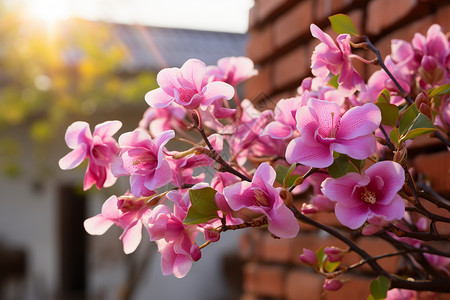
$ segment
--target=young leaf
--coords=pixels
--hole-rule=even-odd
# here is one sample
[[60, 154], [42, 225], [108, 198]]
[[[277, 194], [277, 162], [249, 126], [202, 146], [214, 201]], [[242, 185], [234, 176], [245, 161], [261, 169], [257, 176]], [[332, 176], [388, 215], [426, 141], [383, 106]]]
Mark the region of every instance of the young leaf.
[[390, 131], [389, 136], [389, 137], [392, 143], [396, 146], [398, 146], [399, 142], [398, 129], [396, 128], [394, 128]]
[[430, 98], [441, 95], [450, 94], [450, 84], [445, 84], [443, 85], [438, 87], [432, 90], [429, 94], [429, 96]]
[[412, 139], [418, 136], [427, 134], [437, 130], [436, 129], [430, 119], [426, 116], [421, 113], [419, 113], [417, 117], [416, 117], [408, 130], [401, 136], [400, 141], [401, 142], [410, 139]]
[[383, 89], [380, 93], [377, 100], [377, 103], [390, 103], [390, 94], [389, 90], [385, 89]]
[[351, 165], [348, 160], [348, 157], [344, 156], [345, 155], [341, 155], [334, 159], [333, 164], [328, 167], [328, 173], [334, 178], [338, 178], [344, 176], [349, 170]]
[[300, 177], [300, 175], [290, 175], [297, 165], [293, 164], [290, 168], [285, 167], [281, 165], [277, 165], [276, 170], [276, 181], [285, 187], [288, 187], [293, 185], [296, 179]]
[[379, 95], [376, 104], [380, 110], [381, 111], [382, 119], [381, 123], [384, 125], [389, 125], [387, 126], [395, 127], [398, 118], [399, 110], [397, 106], [390, 103], [390, 94], [388, 90], [384, 89]]
[[188, 211], [183, 223], [187, 225], [191, 225], [204, 223], [210, 220], [218, 217], [217, 212], [219, 209], [215, 201], [215, 195], [217, 191], [210, 187], [206, 187], [201, 189], [190, 189], [189, 192], [190, 199], [192, 204]]
[[349, 172], [351, 172], [360, 173], [363, 168], [365, 164], [365, 160], [359, 160], [349, 157], [348, 158], [350, 163]]
[[339, 75], [336, 75], [332, 77], [328, 82], [328, 84], [336, 89], [338, 89], [339, 85], [338, 80]]
[[374, 299], [385, 299], [387, 295], [387, 292], [389, 288], [389, 279], [384, 276], [379, 276], [379, 277], [372, 281], [370, 285], [370, 292]]
[[340, 264], [340, 261], [332, 262], [331, 262], [327, 260], [324, 264], [324, 268], [326, 272], [331, 273], [335, 271]]
[[413, 104], [406, 109], [403, 115], [400, 120], [399, 125], [399, 132], [401, 136], [405, 134], [413, 123], [419, 114], [419, 112], [415, 104]]
[[341, 14], [335, 14], [337, 15], [330, 16], [329, 19], [333, 29], [337, 34], [351, 34], [356, 36], [360, 36], [359, 35], [353, 22], [347, 15]]

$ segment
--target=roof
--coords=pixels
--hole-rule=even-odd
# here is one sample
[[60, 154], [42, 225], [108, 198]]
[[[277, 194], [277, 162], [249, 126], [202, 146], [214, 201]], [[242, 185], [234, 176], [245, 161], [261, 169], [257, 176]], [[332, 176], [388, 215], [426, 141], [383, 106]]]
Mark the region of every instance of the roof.
[[151, 70], [158, 71], [163, 68], [170, 67], [181, 67], [184, 62], [191, 58], [196, 58], [202, 60], [208, 65], [216, 64], [218, 59], [229, 56], [244, 56], [247, 39], [246, 34], [207, 31], [171, 28], [152, 27], [139, 25], [113, 24], [112, 28], [114, 36], [124, 47], [128, 55], [128, 59], [124, 65], [125, 71], [132, 72], [136, 72], [144, 70]]

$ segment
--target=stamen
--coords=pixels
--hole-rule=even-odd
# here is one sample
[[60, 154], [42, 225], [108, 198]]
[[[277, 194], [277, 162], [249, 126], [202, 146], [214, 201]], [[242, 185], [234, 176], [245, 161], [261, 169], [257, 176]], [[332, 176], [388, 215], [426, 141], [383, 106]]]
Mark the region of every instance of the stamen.
[[377, 203], [376, 202], [376, 197], [375, 193], [370, 191], [365, 188], [364, 189], [364, 190], [361, 194], [361, 199], [365, 202], [371, 204]]
[[267, 206], [269, 205], [269, 203], [267, 199], [262, 190], [257, 189], [257, 190], [254, 191], [255, 198], [257, 202], [256, 204], [258, 205]]

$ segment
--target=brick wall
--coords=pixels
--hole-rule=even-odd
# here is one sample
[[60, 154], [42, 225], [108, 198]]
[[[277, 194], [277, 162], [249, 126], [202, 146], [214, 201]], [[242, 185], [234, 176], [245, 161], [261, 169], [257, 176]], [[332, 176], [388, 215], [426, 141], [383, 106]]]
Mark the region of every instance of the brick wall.
[[[352, 18], [359, 32], [368, 35], [384, 57], [390, 53], [390, 39], [395, 38], [410, 41], [416, 31], [425, 34], [430, 25], [437, 23], [441, 25], [444, 31], [450, 31], [450, 1], [438, 0], [373, 0], [369, 1], [355, 0], [255, 0], [255, 5], [250, 11], [248, 55], [255, 63], [259, 71], [259, 75], [249, 80], [246, 86], [246, 97], [254, 102], [257, 107], [272, 108], [279, 99], [293, 96], [302, 79], [310, 75], [310, 59], [313, 49], [319, 42], [310, 35], [309, 25], [313, 22], [333, 37], [336, 36], [329, 25], [328, 16], [338, 13], [345, 13]], [[350, 279], [340, 291], [324, 293], [322, 289], [323, 277], [300, 263], [299, 258], [303, 248], [317, 249], [326, 245], [345, 246], [334, 238], [326, 235], [307, 225], [301, 223], [301, 230], [298, 238], [285, 240], [276, 240], [265, 230], [249, 230], [241, 236], [240, 257], [244, 262], [243, 273], [243, 293], [240, 300], [271, 299], [305, 300], [334, 299], [366, 299], [369, 293], [369, 283], [374, 277], [369, 268], [364, 267], [356, 274], [345, 276]], [[428, 175], [432, 183], [439, 192], [450, 195], [450, 153], [438, 143], [422, 143], [423, 139], [419, 139], [411, 149], [411, 163], [415, 164], [420, 171]], [[373, 238], [365, 237], [358, 240], [358, 244], [374, 256], [395, 250], [388, 243]], [[319, 213], [315, 218], [327, 224], [340, 226], [333, 214]], [[397, 268], [398, 258], [392, 257], [380, 261], [381, 265], [394, 272]], [[357, 68], [366, 80], [375, 69], [360, 63]], [[342, 263], [347, 266], [360, 260], [359, 256], [351, 254]], [[373, 59], [372, 54], [362, 54]]]

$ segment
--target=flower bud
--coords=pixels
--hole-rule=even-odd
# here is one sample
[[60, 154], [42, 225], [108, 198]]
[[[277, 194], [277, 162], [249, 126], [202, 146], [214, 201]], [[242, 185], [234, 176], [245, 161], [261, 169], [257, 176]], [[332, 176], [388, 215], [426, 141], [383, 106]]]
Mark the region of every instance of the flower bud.
[[345, 251], [336, 247], [332, 246], [333, 247], [326, 247], [324, 248], [324, 252], [327, 256], [327, 260], [331, 262], [334, 262], [341, 261], [343, 257], [343, 255]]
[[317, 212], [317, 208], [314, 205], [310, 204], [303, 203], [301, 208], [300, 211], [304, 214], [310, 214], [315, 213]]
[[211, 242], [217, 242], [220, 238], [220, 233], [218, 230], [214, 229], [212, 225], [209, 224], [204, 227], [204, 236], [206, 241]]
[[325, 281], [323, 285], [323, 288], [328, 291], [335, 291], [339, 290], [342, 286], [343, 284], [340, 280], [334, 279], [325, 279]]
[[303, 248], [303, 254], [300, 255], [300, 260], [304, 263], [313, 266], [315, 266], [318, 262], [316, 255], [313, 251], [309, 249]]
[[293, 199], [292, 195], [288, 190], [284, 189], [282, 189], [279, 194], [284, 203], [287, 207], [290, 207], [293, 203]]
[[194, 261], [198, 261], [201, 257], [201, 251], [199, 247], [196, 243], [193, 243], [190, 249], [190, 254], [192, 258]]

